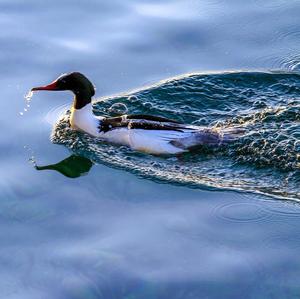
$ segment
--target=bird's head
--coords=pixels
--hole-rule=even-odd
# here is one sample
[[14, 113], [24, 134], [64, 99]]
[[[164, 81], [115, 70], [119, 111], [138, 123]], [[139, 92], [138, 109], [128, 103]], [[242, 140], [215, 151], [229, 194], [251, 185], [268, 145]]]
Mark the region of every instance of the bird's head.
[[35, 91], [39, 91], [43, 90], [50, 91], [64, 91], [68, 90], [72, 91], [75, 95], [75, 99], [74, 106], [75, 109], [79, 109], [83, 107], [87, 104], [91, 102], [91, 98], [95, 95], [95, 90], [93, 84], [82, 74], [78, 72], [71, 72], [73, 73], [64, 74], [60, 76], [50, 84], [43, 86], [35, 87], [30, 90]]

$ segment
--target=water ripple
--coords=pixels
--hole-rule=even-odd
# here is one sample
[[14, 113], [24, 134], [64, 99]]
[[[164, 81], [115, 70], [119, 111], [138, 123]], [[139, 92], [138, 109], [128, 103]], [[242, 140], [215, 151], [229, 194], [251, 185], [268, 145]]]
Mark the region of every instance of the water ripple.
[[263, 208], [263, 206], [256, 203], [246, 202], [240, 202], [238, 203], [232, 203], [226, 204], [216, 207], [213, 214], [218, 218], [224, 221], [243, 223], [262, 222], [271, 216], [271, 215], [268, 211]]
[[136, 153], [125, 147], [120, 147], [100, 142], [84, 134], [75, 132], [69, 128], [68, 113], [58, 122], [54, 129], [52, 139], [56, 143], [61, 143], [67, 146], [77, 153], [87, 157], [98, 163], [104, 163], [110, 166], [129, 170], [143, 177], [151, 178], [160, 182], [169, 182], [195, 187], [219, 188], [241, 190], [267, 194], [278, 197], [300, 199], [299, 179], [300, 167], [300, 75], [296, 73], [282, 72], [235, 72], [230, 73], [202, 74], [192, 74], [164, 81], [157, 84], [130, 93], [103, 99], [94, 105], [95, 113], [99, 115], [114, 115], [128, 110], [128, 113], [138, 113], [158, 115], [175, 119], [183, 122], [209, 126], [218, 129], [227, 129], [238, 128], [243, 129], [244, 135], [229, 146], [218, 148], [202, 147], [199, 151], [183, 155], [179, 158], [173, 158], [169, 159]]

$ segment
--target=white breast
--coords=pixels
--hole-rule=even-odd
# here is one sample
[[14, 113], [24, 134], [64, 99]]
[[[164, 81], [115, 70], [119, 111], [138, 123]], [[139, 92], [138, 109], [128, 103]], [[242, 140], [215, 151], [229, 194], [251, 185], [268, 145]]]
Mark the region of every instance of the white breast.
[[97, 136], [98, 134], [99, 128], [98, 130], [99, 120], [94, 115], [92, 111], [92, 104], [87, 104], [87, 105], [80, 109], [78, 109], [72, 108], [71, 112], [70, 123], [72, 128], [78, 130], [85, 132], [93, 136]]

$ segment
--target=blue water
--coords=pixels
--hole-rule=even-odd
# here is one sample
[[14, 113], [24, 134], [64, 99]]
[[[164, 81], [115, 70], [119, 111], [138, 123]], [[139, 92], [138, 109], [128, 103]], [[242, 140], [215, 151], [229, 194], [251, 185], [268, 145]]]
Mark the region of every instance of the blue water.
[[[152, 1], [54, 1], [43, 3], [28, 1], [0, 1], [1, 89], [1, 123], [0, 238], [0, 298], [266, 298], [300, 298], [299, 225], [299, 134], [300, 6], [299, 1]], [[171, 117], [189, 123], [217, 127], [243, 127], [246, 135], [229, 147], [218, 149], [204, 148], [199, 152], [179, 158], [160, 158], [132, 152], [125, 148], [99, 144], [85, 135], [71, 132], [66, 121], [72, 96], [66, 92], [34, 94], [28, 108], [24, 96], [32, 86], [48, 83], [62, 73], [75, 70], [86, 74], [96, 86], [99, 100], [94, 103], [95, 113], [114, 115], [122, 112], [124, 102], [130, 113], [145, 112]]]
[[[240, 132], [236, 141], [221, 147], [205, 146], [179, 157], [156, 157], [132, 151], [126, 147], [119, 147], [100, 142], [96, 139], [71, 129], [69, 123], [69, 111], [57, 122], [51, 138], [54, 143], [66, 145], [76, 154], [98, 163], [102, 163], [131, 171], [147, 178], [190, 186], [234, 189], [255, 192], [285, 198], [300, 200], [300, 188], [299, 184], [300, 166], [300, 100], [298, 96], [300, 89], [300, 74], [271, 72], [267, 73], [236, 72], [238, 73], [206, 74], [194, 74], [172, 79], [125, 95], [102, 99], [94, 104], [95, 113], [101, 115], [119, 115], [127, 111], [129, 114], [140, 113], [151, 115], [158, 115], [182, 122], [229, 132]], [[62, 165], [68, 165], [68, 159]]]

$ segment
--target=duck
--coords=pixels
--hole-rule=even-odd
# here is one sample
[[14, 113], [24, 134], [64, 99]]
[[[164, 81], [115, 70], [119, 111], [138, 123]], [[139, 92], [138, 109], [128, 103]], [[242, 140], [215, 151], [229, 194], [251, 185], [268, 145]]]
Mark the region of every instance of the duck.
[[113, 117], [96, 116], [93, 112], [92, 99], [95, 94], [95, 90], [94, 86], [86, 76], [79, 72], [71, 72], [60, 76], [50, 84], [32, 88], [31, 92], [42, 91], [70, 91], [74, 94], [74, 98], [70, 116], [70, 127], [74, 130], [83, 132], [97, 138], [101, 142], [106, 142], [129, 147], [133, 150], [155, 155], [175, 155], [191, 151], [202, 146], [221, 146], [235, 139], [234, 135], [228, 132], [211, 128], [203, 127], [181, 123], [181, 122], [163, 117], [144, 114], [126, 114]]

